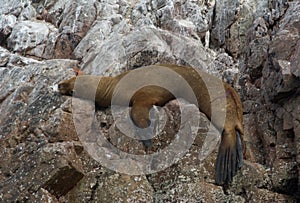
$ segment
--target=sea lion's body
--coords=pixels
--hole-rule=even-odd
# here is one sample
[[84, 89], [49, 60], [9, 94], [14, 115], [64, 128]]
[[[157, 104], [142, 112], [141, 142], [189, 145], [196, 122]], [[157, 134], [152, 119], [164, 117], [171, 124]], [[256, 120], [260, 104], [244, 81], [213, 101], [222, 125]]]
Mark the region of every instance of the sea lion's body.
[[[144, 77], [136, 77], [136, 80], [145, 80], [149, 74], [149, 77], [155, 77], [156, 81], [166, 84], [169, 88], [163, 88], [157, 85], [147, 85], [132, 93], [129, 89], [138, 81], [132, 80], [128, 80], [119, 87], [118, 84], [132, 72], [129, 71], [113, 77], [108, 77], [85, 75], [78, 76], [62, 82], [59, 85], [59, 90], [62, 94], [71, 95], [74, 89], [75, 79], [78, 87], [81, 93], [79, 97], [90, 99], [95, 99], [95, 103], [101, 107], [109, 107], [113, 99], [115, 104], [132, 106], [130, 114], [133, 121], [138, 127], [143, 128], [148, 127], [150, 123], [149, 116], [149, 111], [153, 105], [162, 106], [171, 100], [181, 97], [188, 101], [197, 105], [201, 112], [205, 113], [210, 120], [212, 116], [212, 104], [218, 100], [226, 101], [223, 107], [217, 108], [217, 113], [225, 113], [226, 117], [225, 122], [214, 115], [213, 123], [222, 133], [222, 138], [217, 159], [216, 172], [216, 184], [223, 184], [231, 181], [233, 177], [241, 166], [243, 161], [242, 152], [242, 141], [243, 129], [242, 124], [243, 120], [242, 115], [242, 107], [241, 102], [237, 93], [231, 86], [215, 77], [201, 71], [196, 70], [193, 68], [167, 64], [161, 65], [153, 65], [137, 69], [135, 74], [143, 74]], [[207, 86], [207, 81], [217, 89], [222, 87], [224, 93], [220, 96], [212, 97]], [[182, 80], [186, 81], [193, 91], [193, 95], [186, 90], [186, 86], [180, 84]], [[175, 77], [172, 73], [170, 76], [161, 73], [167, 69], [175, 73]], [[97, 90], [92, 91], [93, 87]]]

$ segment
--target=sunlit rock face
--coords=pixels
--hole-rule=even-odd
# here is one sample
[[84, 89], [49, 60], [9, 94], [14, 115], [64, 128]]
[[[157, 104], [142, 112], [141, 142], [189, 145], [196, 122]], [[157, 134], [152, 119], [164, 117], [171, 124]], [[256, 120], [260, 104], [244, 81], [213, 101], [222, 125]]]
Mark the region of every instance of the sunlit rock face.
[[[277, 201], [296, 202], [299, 197], [300, 109], [300, 21], [300, 3], [296, 0], [287, 1], [221, 0], [116, 0], [90, 1], [78, 0], [38, 1], [2, 0], [0, 9], [0, 199], [6, 202], [150, 202], [226, 202]], [[111, 76], [143, 66], [158, 63], [168, 63], [190, 66], [209, 72], [232, 85], [239, 93], [243, 102], [246, 151], [246, 159], [244, 165], [231, 184], [224, 189], [214, 183], [216, 153], [220, 137], [218, 131], [210, 131], [210, 122], [203, 113], [199, 115], [199, 125], [181, 119], [181, 110], [185, 108], [192, 119], [195, 115], [193, 106], [185, 101], [180, 107], [177, 101], [171, 101], [162, 108], [154, 109], [155, 115], [164, 115], [157, 118], [166, 125], [164, 129], [157, 128], [158, 134], [153, 140], [153, 146], [146, 152], [141, 142], [127, 135], [119, 129], [128, 125], [120, 121], [127, 116], [128, 107], [122, 107], [114, 114], [113, 108], [97, 109], [92, 102], [59, 95], [52, 88], [62, 80], [75, 76], [73, 69], [79, 69], [86, 74]], [[168, 167], [150, 174], [131, 175], [139, 172], [144, 165], [142, 155], [152, 154], [165, 149], [176, 139], [176, 132], [183, 128], [182, 123], [186, 124], [189, 133], [198, 130], [189, 150], [173, 158], [165, 152], [166, 159], [176, 162]], [[112, 161], [110, 167], [97, 159], [98, 153]], [[127, 175], [113, 168], [124, 168], [133, 173]], [[154, 155], [152, 169], [159, 168]]]

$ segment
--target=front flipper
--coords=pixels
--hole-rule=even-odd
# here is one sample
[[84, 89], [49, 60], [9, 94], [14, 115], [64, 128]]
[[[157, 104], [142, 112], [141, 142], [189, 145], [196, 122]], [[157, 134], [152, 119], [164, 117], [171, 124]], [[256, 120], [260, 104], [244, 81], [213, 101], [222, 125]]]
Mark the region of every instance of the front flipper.
[[145, 148], [147, 149], [152, 146], [152, 142], [151, 138], [153, 137], [153, 130], [151, 126], [150, 125], [151, 123], [149, 117], [149, 111], [153, 105], [140, 102], [141, 103], [135, 103], [132, 107], [130, 114], [131, 118], [136, 126], [136, 133], [138, 134], [139, 138], [142, 142]]
[[241, 138], [239, 131], [235, 130], [228, 132], [225, 129], [222, 134], [222, 137], [217, 158], [216, 167], [216, 184], [221, 185], [223, 185], [231, 182], [233, 178], [241, 167], [243, 163], [242, 143]]
[[148, 128], [142, 129], [138, 127], [136, 127], [136, 132], [143, 144], [146, 149], [150, 148], [152, 145], [153, 130], [150, 125]]

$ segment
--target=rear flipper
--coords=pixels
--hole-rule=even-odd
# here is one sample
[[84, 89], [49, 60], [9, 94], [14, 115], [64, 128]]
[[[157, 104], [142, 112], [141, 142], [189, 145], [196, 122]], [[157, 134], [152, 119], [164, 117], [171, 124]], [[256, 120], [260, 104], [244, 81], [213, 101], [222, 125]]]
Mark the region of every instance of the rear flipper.
[[243, 163], [242, 143], [241, 138], [239, 131], [235, 131], [235, 133], [227, 133], [223, 130], [222, 137], [222, 138], [217, 158], [216, 167], [216, 184], [221, 185], [223, 185], [231, 182], [233, 178], [241, 167]]

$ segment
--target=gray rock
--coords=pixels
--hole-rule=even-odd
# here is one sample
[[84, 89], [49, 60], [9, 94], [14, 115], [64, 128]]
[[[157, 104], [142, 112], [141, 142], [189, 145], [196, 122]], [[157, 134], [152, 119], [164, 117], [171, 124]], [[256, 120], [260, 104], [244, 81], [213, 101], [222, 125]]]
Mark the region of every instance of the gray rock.
[[[68, 195], [63, 199], [68, 202], [86, 201], [93, 202], [116, 202], [120, 201], [135, 202], [152, 202], [153, 189], [147, 180], [145, 176], [129, 176], [124, 174], [120, 174], [114, 173], [105, 169], [97, 169], [88, 174], [79, 182], [78, 186], [68, 193]], [[92, 192], [87, 191], [83, 192], [87, 188], [91, 188]], [[100, 176], [97, 174], [103, 174]], [[122, 190], [119, 189], [122, 188]]]
[[240, 4], [238, 0], [227, 0], [225, 1], [218, 1], [216, 2], [215, 11], [214, 27], [212, 28], [211, 37], [212, 40], [215, 45], [215, 46], [220, 47], [225, 44], [226, 33], [228, 32], [228, 29], [235, 20], [237, 16], [238, 12], [239, 4]]
[[[229, 25], [227, 33], [228, 33], [228, 39], [225, 43], [226, 47], [231, 54], [235, 57], [237, 57], [242, 53], [245, 51], [244, 48], [247, 42], [247, 37], [250, 27], [251, 27], [254, 20], [254, 17], [256, 10], [257, 3], [253, 1], [246, 1], [242, 3], [244, 4], [239, 5], [236, 16], [236, 18], [232, 23], [232, 25]], [[259, 1], [262, 2], [264, 1]]]
[[0, 10], [0, 14], [11, 14], [17, 16], [21, 13], [23, 9], [26, 5], [30, 4], [30, 1], [14, 0], [3, 0], [2, 3]]
[[15, 25], [13, 30], [7, 41], [8, 48], [16, 52], [25, 52], [25, 54], [35, 56], [40, 58], [51, 59], [54, 53], [54, 47], [56, 39], [58, 36], [58, 32], [56, 28], [52, 25], [42, 22], [20, 21]]
[[[43, 188], [53, 195], [57, 197], [64, 195], [83, 177], [80, 162], [73, 162], [76, 160], [76, 154], [74, 150], [72, 144], [63, 143], [61, 144], [58, 143], [54, 144], [45, 145], [41, 143], [31, 143], [29, 146], [19, 145], [15, 150], [11, 149], [10, 156], [9, 158], [2, 157], [8, 163], [12, 163], [17, 159], [14, 157], [20, 157], [18, 163], [14, 163], [17, 168], [4, 168], [4, 173], [11, 177], [1, 183], [1, 188], [0, 193], [3, 200], [10, 201], [20, 200], [21, 201], [26, 201], [36, 193], [37, 193], [40, 188]], [[52, 167], [48, 167], [45, 163], [52, 163]], [[20, 186], [18, 187], [11, 187], [11, 183]]]
[[204, 39], [205, 33], [209, 30], [209, 26], [211, 22], [212, 18], [212, 11], [214, 6], [214, 2], [207, 2], [185, 1], [183, 2], [167, 0], [165, 1], [141, 1], [135, 5], [133, 9], [131, 18], [133, 22], [137, 27], [150, 26], [156, 26], [182, 35], [189, 36], [198, 40]]
[[21, 21], [29, 20], [33, 20], [35, 19], [37, 15], [36, 10], [31, 4], [29, 1], [27, 4], [25, 4], [24, 8], [18, 17], [18, 20]]
[[[284, 17], [281, 22], [281, 25], [278, 30], [277, 30], [273, 40], [272, 41], [272, 45], [270, 49], [270, 53], [274, 54], [277, 59], [284, 59], [288, 58], [292, 54], [295, 49], [297, 42], [299, 38], [299, 27], [300, 27], [299, 23], [300, 7], [299, 3], [291, 3], [289, 9], [288, 8]], [[286, 46], [283, 45], [285, 44]]]
[[0, 33], [1, 39], [0, 44], [2, 44], [4, 43], [6, 38], [11, 34], [12, 30], [16, 23], [17, 18], [13, 15], [6, 15], [2, 14], [0, 20]]
[[[271, 175], [273, 183], [269, 186], [278, 192], [280, 190], [287, 194], [297, 194], [297, 189], [293, 186], [297, 184], [298, 175], [296, 168], [297, 156], [298, 158], [297, 149], [293, 142], [295, 134], [297, 128], [294, 125], [296, 117], [293, 112], [299, 108], [299, 105], [295, 103], [299, 97], [300, 80], [295, 74], [297, 72], [293, 65], [300, 59], [294, 59], [297, 54], [297, 44], [299, 40], [299, 31], [300, 27], [296, 16], [299, 16], [299, 3], [291, 2], [287, 10], [284, 1], [269, 3], [273, 18], [272, 22], [264, 15], [264, 19], [260, 18], [256, 19], [252, 29], [249, 38], [253, 40], [249, 42], [250, 49], [248, 53], [252, 54], [246, 56], [246, 62], [248, 66], [248, 70], [254, 84], [259, 89], [260, 95], [252, 96], [248, 95], [257, 105], [255, 113], [250, 111], [250, 117], [254, 116], [258, 119], [256, 133], [263, 137], [262, 142], [263, 148], [254, 150], [263, 150], [266, 152], [265, 161], [272, 171]], [[277, 22], [278, 26], [273, 27], [269, 24], [275, 25]], [[259, 141], [252, 140], [251, 142], [259, 143]], [[286, 161], [287, 157], [291, 161]]]
[[85, 57], [89, 59], [83, 68], [89, 70], [89, 73], [96, 74], [104, 73], [111, 74], [110, 70], [119, 71], [124, 68], [135, 67], [158, 63], [174, 62], [181, 59], [182, 63], [205, 69], [208, 66], [204, 65], [209, 62], [211, 58], [204, 49], [203, 46], [192, 39], [179, 37], [166, 31], [161, 30], [157, 30], [151, 27], [145, 27], [142, 29], [135, 30], [125, 35], [114, 35], [104, 41], [99, 49], [94, 49]]
[[[7, 57], [6, 68], [0, 68], [1, 82], [0, 84], [1, 88], [0, 96], [1, 100], [1, 125], [0, 132], [1, 144], [7, 148], [6, 154], [0, 154], [7, 156], [2, 158], [4, 164], [1, 164], [2, 174], [6, 179], [1, 184], [1, 197], [7, 201], [33, 199], [35, 193], [40, 194], [44, 194], [38, 192], [40, 188], [43, 188], [56, 197], [63, 195], [69, 191], [81, 179], [83, 175], [80, 162], [76, 162], [76, 154], [71, 143], [71, 145], [66, 142], [61, 144], [46, 144], [53, 132], [41, 129], [47, 124], [49, 116], [62, 102], [61, 98], [53, 94], [50, 86], [64, 77], [61, 72], [66, 72], [60, 67], [67, 66], [73, 66], [77, 62], [71, 60], [40, 62], [11, 54], [7, 50], [1, 49], [1, 56]], [[49, 167], [43, 163], [52, 163], [52, 167]], [[12, 183], [20, 186], [11, 188]], [[66, 184], [63, 188], [60, 186]], [[19, 159], [16, 157], [23, 157]]]
[[61, 14], [61, 18], [59, 22], [59, 30], [60, 34], [57, 39], [55, 43], [55, 58], [67, 58], [72, 55], [74, 50], [78, 44], [85, 35], [96, 18], [97, 14], [97, 9], [95, 1], [67, 1], [63, 11]]
[[[299, 197], [300, 175], [299, 82], [299, 7], [299, 1], [248, 0], [206, 1], [186, 0], [109, 0], [95, 1], [75, 0], [69, 1], [61, 0], [35, 1], [3, 0], [0, 9], [0, 132], [0, 199], [6, 202], [154, 202], [246, 202], [275, 201], [295, 202]], [[153, 145], [149, 150], [150, 155], [169, 147], [170, 151], [182, 150], [187, 144], [192, 144], [187, 153], [163, 153], [165, 159], [177, 162], [167, 168], [148, 175], [139, 173], [146, 169], [153, 170], [166, 166], [157, 156], [152, 159], [145, 158], [146, 152], [141, 142], [124, 134], [119, 128], [128, 124], [121, 119], [126, 118], [128, 108], [120, 107], [115, 118], [112, 113], [112, 108], [95, 110], [93, 102], [56, 95], [52, 90], [52, 86], [62, 80], [75, 75], [72, 68], [78, 67], [87, 74], [112, 75], [128, 70], [155, 63], [171, 63], [192, 66], [213, 74], [234, 86], [239, 92], [244, 103], [245, 148], [246, 162], [229, 187], [223, 188], [214, 184], [214, 170], [219, 132], [211, 132], [206, 140], [209, 120], [200, 113], [200, 125], [195, 127], [195, 123], [183, 120], [188, 129], [184, 136], [191, 137], [193, 130], [198, 130], [193, 144], [189, 138], [172, 148], [169, 144], [183, 137], [173, 135], [181, 129], [180, 111], [176, 101], [172, 101], [162, 108], [154, 108], [154, 116], [161, 112], [160, 122], [166, 124], [165, 129], [156, 124], [155, 131], [162, 131], [153, 139]], [[194, 106], [184, 102], [183, 109], [187, 109], [188, 117], [196, 116]], [[98, 159], [99, 155], [104, 156], [110, 165]], [[84, 123], [88, 128], [77, 126]], [[144, 167], [150, 161], [151, 167]], [[126, 169], [130, 174], [121, 173]]]

